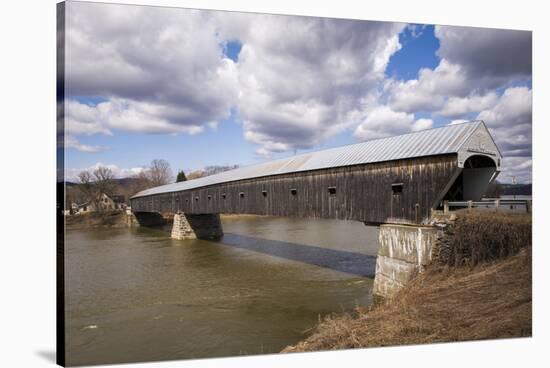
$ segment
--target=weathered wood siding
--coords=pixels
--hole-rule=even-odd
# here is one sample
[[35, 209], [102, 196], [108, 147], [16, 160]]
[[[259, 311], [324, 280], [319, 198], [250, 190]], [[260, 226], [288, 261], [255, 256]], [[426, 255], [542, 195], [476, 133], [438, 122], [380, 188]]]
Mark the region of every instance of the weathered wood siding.
[[[295, 217], [323, 218], [364, 221], [371, 223], [419, 223], [430, 215], [431, 208], [438, 196], [448, 183], [457, 168], [457, 154], [445, 155], [369, 164], [279, 175], [219, 184], [201, 188], [137, 198], [130, 200], [133, 212], [171, 212], [180, 211], [191, 214], [214, 213], [241, 214], [252, 214]], [[396, 183], [403, 183], [402, 192], [398, 194], [393, 194], [392, 185]], [[329, 187], [335, 187], [336, 194], [329, 193]], [[296, 195], [292, 194], [292, 189], [296, 189]]]

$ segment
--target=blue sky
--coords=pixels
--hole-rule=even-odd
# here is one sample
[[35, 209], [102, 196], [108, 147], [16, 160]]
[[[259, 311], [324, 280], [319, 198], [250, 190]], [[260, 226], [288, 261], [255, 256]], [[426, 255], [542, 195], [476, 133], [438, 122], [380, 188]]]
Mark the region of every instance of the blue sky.
[[[154, 31], [138, 28], [133, 32], [111, 34], [107, 48], [102, 30], [107, 28], [102, 12], [109, 10], [109, 20], [124, 30], [124, 9], [116, 5], [71, 3], [68, 10], [68, 32], [88, 32], [88, 44], [68, 38], [67, 51], [66, 166], [68, 176], [100, 164], [113, 166], [121, 177], [157, 158], [168, 159], [173, 170], [196, 170], [209, 165], [246, 165], [307, 151], [316, 150], [483, 117], [508, 159], [507, 172], [526, 182], [531, 179], [531, 80], [530, 57], [510, 61], [510, 47], [522, 50], [530, 46], [531, 35], [519, 32], [361, 21], [323, 20], [315, 18], [268, 16], [250, 14], [237, 18], [235, 14], [203, 12], [199, 17], [196, 11], [142, 7], [135, 17], [149, 19]], [[84, 23], [71, 20], [84, 13], [88, 15]], [[169, 23], [175, 13], [181, 17], [177, 26]], [[270, 33], [261, 33], [262, 25], [269, 25]]]
[[434, 69], [439, 63], [440, 59], [435, 52], [439, 49], [439, 40], [435, 37], [433, 25], [417, 25], [414, 27], [418, 29], [415, 34], [411, 28], [405, 28], [399, 35], [399, 42], [403, 45], [401, 49], [391, 56], [385, 72], [388, 76], [396, 78], [400, 80], [408, 80], [416, 78], [420, 69], [425, 68]]

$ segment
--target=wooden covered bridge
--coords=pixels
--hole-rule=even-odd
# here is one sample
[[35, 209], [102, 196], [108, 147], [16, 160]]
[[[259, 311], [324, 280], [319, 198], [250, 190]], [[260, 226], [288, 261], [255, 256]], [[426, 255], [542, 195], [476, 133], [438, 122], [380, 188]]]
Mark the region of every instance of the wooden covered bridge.
[[428, 221], [432, 210], [441, 206], [443, 200], [479, 200], [490, 182], [495, 179], [500, 169], [501, 155], [483, 121], [473, 121], [386, 138], [308, 153], [251, 166], [240, 168], [210, 176], [148, 189], [137, 194], [131, 198], [132, 212], [183, 213], [187, 216], [221, 214], [247, 214], [352, 220], [373, 224], [395, 223], [404, 224], [422, 224]]
[[436, 226], [425, 226], [432, 221], [432, 210], [441, 208], [444, 201], [478, 201], [500, 171], [501, 155], [484, 123], [480, 121], [474, 121], [299, 155], [293, 157], [241, 168], [206, 177], [145, 190], [131, 198], [131, 207], [137, 221], [145, 225], [161, 218], [160, 213], [175, 213], [171, 237], [178, 239], [217, 239], [224, 236], [219, 214], [246, 214], [355, 220], [371, 225], [380, 225], [373, 291], [374, 296], [390, 297], [429, 263], [441, 232]]

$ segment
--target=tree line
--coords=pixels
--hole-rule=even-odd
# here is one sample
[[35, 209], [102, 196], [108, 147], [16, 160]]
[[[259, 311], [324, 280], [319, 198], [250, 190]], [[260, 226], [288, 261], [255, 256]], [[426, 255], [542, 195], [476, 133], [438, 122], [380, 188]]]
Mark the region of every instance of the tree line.
[[100, 204], [104, 194], [110, 197], [114, 195], [120, 195], [124, 196], [126, 201], [138, 192], [154, 187], [169, 184], [174, 182], [181, 182], [211, 175], [239, 167], [236, 165], [214, 166], [208, 166], [203, 169], [192, 172], [187, 176], [183, 170], [179, 170], [175, 178], [169, 163], [163, 159], [153, 159], [150, 164], [138, 173], [124, 179], [116, 179], [115, 175], [109, 167], [101, 166], [93, 170], [85, 170], [80, 172], [77, 177], [78, 181], [75, 186], [68, 186], [66, 190], [66, 199], [68, 210], [72, 202], [80, 204], [90, 202], [97, 210], [101, 210], [102, 206]]

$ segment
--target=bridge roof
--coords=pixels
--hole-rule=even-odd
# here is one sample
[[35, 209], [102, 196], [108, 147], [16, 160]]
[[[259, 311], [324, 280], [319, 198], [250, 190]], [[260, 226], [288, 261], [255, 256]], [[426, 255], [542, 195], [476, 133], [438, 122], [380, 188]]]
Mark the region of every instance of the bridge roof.
[[147, 189], [136, 194], [131, 198], [186, 190], [239, 180], [306, 171], [396, 160], [453, 153], [458, 153], [476, 130], [482, 126], [486, 132], [485, 124], [481, 121], [472, 121], [395, 136], [367, 141], [320, 151], [307, 153], [254, 165], [244, 167], [201, 178]]

